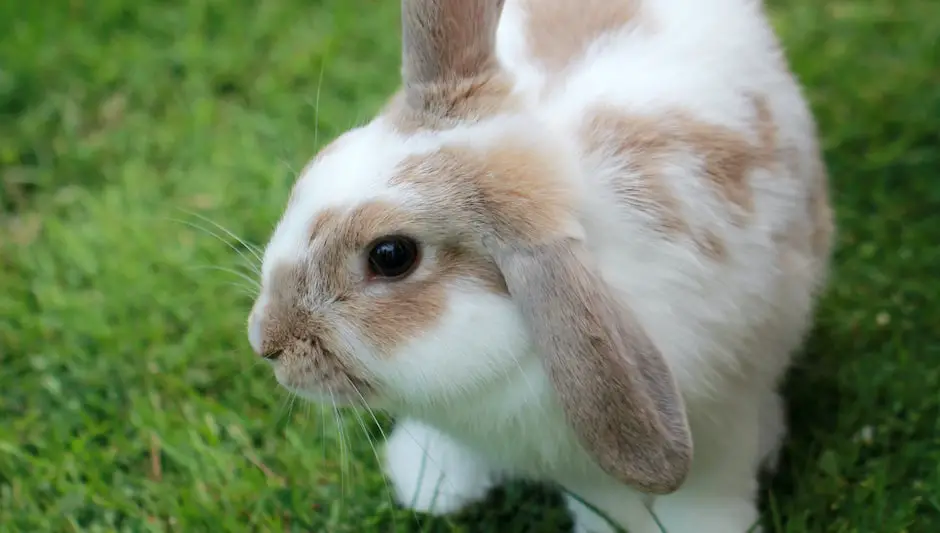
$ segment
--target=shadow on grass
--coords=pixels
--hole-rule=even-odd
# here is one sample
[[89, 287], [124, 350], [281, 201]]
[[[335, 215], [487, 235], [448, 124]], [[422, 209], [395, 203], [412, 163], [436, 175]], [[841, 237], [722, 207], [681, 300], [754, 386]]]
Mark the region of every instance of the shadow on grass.
[[837, 433], [839, 405], [847, 392], [840, 389], [840, 384], [832, 368], [832, 357], [827, 361], [826, 353], [846, 353], [838, 348], [839, 336], [833, 331], [817, 326], [787, 376], [783, 388], [787, 408], [788, 432], [776, 473], [762, 473], [760, 501], [764, 527], [768, 531], [776, 533], [787, 531], [788, 516], [783, 516], [781, 510], [790, 507], [790, 501], [795, 495], [806, 491], [799, 486], [807, 468], [826, 468], [827, 462], [824, 448], [820, 443], [819, 435], [832, 435]]
[[425, 533], [452, 533], [456, 531], [472, 533], [494, 532], [507, 533], [569, 533], [572, 529], [573, 525], [560, 492], [544, 485], [518, 481], [514, 481], [493, 490], [486, 499], [451, 517], [437, 518], [422, 516], [416, 517], [409, 531]]

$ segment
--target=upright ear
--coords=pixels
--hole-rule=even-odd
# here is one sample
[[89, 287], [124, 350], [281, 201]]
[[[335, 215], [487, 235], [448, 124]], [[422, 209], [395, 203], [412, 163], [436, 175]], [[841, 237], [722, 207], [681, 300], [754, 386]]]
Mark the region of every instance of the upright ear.
[[677, 490], [686, 477], [691, 466], [693, 447], [683, 402], [673, 377], [663, 358], [627, 307], [615, 298], [592, 264], [592, 258], [581, 242], [572, 238], [524, 248], [488, 240], [484, 243], [501, 270], [512, 298], [521, 309], [533, 338], [542, 353], [547, 371], [570, 423], [582, 444], [603, 470], [616, 479], [650, 493], [665, 494]]
[[494, 67], [496, 33], [504, 0], [402, 0], [402, 43], [403, 49], [402, 74], [405, 87], [408, 92], [421, 87], [438, 83], [446, 83], [475, 77]]

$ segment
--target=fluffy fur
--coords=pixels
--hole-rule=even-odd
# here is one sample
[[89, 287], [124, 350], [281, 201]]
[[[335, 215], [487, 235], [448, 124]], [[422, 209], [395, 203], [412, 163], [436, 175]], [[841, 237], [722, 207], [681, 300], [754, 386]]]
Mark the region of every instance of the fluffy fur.
[[[361, 402], [398, 414], [399, 421], [386, 446], [385, 467], [400, 501], [427, 512], [450, 513], [482, 497], [492, 485], [509, 476], [559, 483], [634, 533], [660, 532], [651, 513], [672, 533], [746, 532], [757, 522], [757, 475], [762, 464], [772, 467], [786, 431], [778, 384], [811, 324], [814, 302], [826, 278], [833, 228], [824, 167], [817, 147], [815, 125], [757, 0], [403, 0], [403, 88], [374, 120], [337, 138], [305, 168], [264, 253], [261, 295], [249, 317], [249, 339], [256, 352], [269, 357], [280, 384], [316, 401]], [[370, 242], [387, 234], [409, 234], [420, 243], [420, 263], [404, 280], [384, 281], [370, 277], [365, 260]], [[610, 532], [610, 528], [574, 499], [570, 505], [580, 533]]]

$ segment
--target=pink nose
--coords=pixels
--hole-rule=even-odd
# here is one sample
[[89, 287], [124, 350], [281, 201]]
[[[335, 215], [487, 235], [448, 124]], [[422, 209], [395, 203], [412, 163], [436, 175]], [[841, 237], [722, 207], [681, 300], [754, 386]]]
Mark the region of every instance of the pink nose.
[[259, 355], [262, 355], [262, 332], [260, 314], [257, 310], [253, 310], [249, 316], [248, 327], [248, 334], [249, 342], [254, 352]]

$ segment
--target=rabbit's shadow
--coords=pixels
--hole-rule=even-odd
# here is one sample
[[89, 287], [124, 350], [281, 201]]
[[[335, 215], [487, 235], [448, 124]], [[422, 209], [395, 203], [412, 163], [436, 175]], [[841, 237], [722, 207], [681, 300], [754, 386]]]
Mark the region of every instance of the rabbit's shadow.
[[820, 445], [820, 435], [831, 435], [837, 431], [839, 406], [848, 393], [841, 388], [834, 366], [839, 362], [830, 354], [849, 353], [847, 348], [839, 348], [842, 339], [834, 331], [817, 324], [786, 378], [782, 392], [786, 401], [788, 432], [775, 473], [762, 474], [760, 505], [766, 527], [771, 531], [778, 531], [770, 522], [776, 513], [775, 507], [786, 507], [787, 501], [800, 491], [799, 473], [810, 465], [817, 465], [824, 450]]

